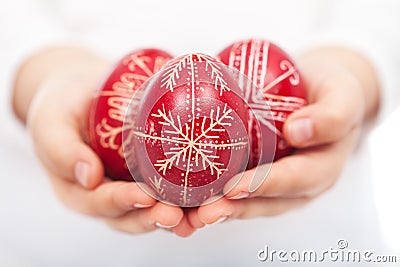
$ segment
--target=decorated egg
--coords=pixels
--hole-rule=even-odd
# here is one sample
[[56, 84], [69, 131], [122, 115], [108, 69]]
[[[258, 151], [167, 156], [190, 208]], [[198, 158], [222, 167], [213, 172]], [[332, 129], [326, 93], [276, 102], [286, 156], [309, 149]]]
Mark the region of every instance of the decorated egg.
[[[248, 111], [240, 89], [236, 80], [230, 69], [213, 57], [203, 54], [188, 54], [172, 60], [159, 72], [151, 78], [143, 88], [144, 93], [137, 109], [137, 116], [132, 116], [134, 121], [135, 129], [133, 136], [125, 135], [127, 140], [133, 139], [137, 162], [128, 161], [128, 167], [133, 170], [138, 165], [142, 179], [152, 188], [154, 197], [166, 202], [185, 207], [197, 206], [214, 197], [220, 196], [222, 189], [226, 182], [236, 174], [245, 170], [248, 161], [249, 151], [248, 135], [247, 131]], [[130, 124], [130, 112], [128, 110], [126, 123]]]
[[302, 78], [296, 66], [291, 58], [280, 48], [276, 45], [266, 40], [261, 40], [251, 39], [236, 42], [230, 45], [220, 52], [217, 57], [225, 64], [231, 68], [238, 70], [239, 75], [244, 75], [248, 79], [238, 78], [239, 83], [246, 101], [249, 107], [249, 141], [251, 144], [251, 154], [248, 169], [260, 164], [269, 162], [273, 159], [276, 160], [291, 153], [293, 149], [285, 141], [282, 131], [283, 125], [289, 114], [307, 104], [307, 100], [306, 89]]
[[138, 89], [169, 60], [173, 57], [163, 50], [155, 49], [142, 49], [132, 52], [121, 59], [97, 92], [90, 106], [87, 128], [88, 140], [91, 146], [100, 157], [104, 165], [107, 177], [120, 180], [132, 180], [132, 176], [137, 172], [137, 166], [132, 166], [132, 175], [126, 164], [126, 159], [133, 163], [137, 161], [132, 144], [129, 139], [123, 140], [122, 136], [124, 132], [131, 132], [133, 125], [124, 125], [124, 119], [127, 108], [130, 103], [138, 103], [141, 97], [141, 91]]

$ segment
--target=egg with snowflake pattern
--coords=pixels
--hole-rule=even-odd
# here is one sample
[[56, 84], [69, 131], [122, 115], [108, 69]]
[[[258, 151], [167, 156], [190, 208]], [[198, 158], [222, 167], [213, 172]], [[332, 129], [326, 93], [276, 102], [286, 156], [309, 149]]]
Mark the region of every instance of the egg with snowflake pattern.
[[126, 164], [126, 159], [132, 162], [136, 162], [136, 158], [133, 147], [133, 143], [126, 139], [124, 144], [122, 136], [124, 132], [131, 132], [133, 125], [127, 125], [123, 128], [125, 113], [129, 104], [133, 105], [139, 102], [142, 92], [139, 88], [169, 60], [173, 57], [163, 50], [147, 48], [149, 49], [142, 49], [131, 52], [120, 60], [101, 86], [92, 101], [89, 110], [89, 114], [87, 126], [87, 135], [89, 143], [99, 156], [104, 164], [106, 175], [112, 179], [133, 181], [132, 176], [136, 176], [137, 172], [137, 166], [132, 166], [131, 173]]
[[[200, 205], [209, 199], [221, 195], [222, 188], [229, 179], [246, 168], [249, 154], [249, 147], [247, 129], [248, 111], [240, 89], [236, 80], [229, 68], [214, 58], [205, 54], [193, 53], [173, 59], [158, 73], [150, 79], [143, 89], [144, 93], [137, 110], [138, 115], [135, 121], [135, 130], [133, 134], [134, 145], [140, 172], [143, 179], [153, 190], [153, 196], [162, 201], [185, 207], [191, 207]], [[130, 113], [128, 110], [127, 116], [128, 122]]]
[[[294, 111], [306, 105], [307, 101], [307, 97], [305, 85], [299, 71], [291, 58], [280, 48], [276, 45], [266, 40], [249, 39], [233, 43], [221, 51], [216, 57], [229, 67], [237, 70], [241, 75], [245, 75], [247, 79], [238, 79], [246, 101], [249, 107], [249, 137], [251, 145], [251, 154], [248, 168], [252, 168], [260, 164], [267, 163], [290, 154], [294, 150], [285, 141], [282, 131], [283, 125], [287, 117]], [[249, 86], [248, 82], [253, 83]]]

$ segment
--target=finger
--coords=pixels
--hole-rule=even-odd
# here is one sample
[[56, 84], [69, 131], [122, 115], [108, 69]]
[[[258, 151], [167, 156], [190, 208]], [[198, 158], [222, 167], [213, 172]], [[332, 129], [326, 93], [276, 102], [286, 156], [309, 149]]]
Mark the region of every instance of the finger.
[[[100, 184], [103, 179], [104, 173], [103, 167], [100, 159], [89, 146], [85, 144], [82, 138], [80, 120], [72, 110], [66, 107], [67, 103], [61, 109], [59, 95], [43, 90], [39, 94], [32, 104], [28, 119], [28, 127], [35, 145], [35, 150], [46, 169], [55, 174], [71, 181], [78, 181], [83, 187], [91, 189]], [[44, 102], [50, 98], [55, 102]], [[79, 100], [76, 105], [82, 105]]]
[[132, 211], [121, 217], [116, 218], [106, 219], [107, 224], [111, 227], [117, 230], [129, 233], [141, 233], [148, 232], [154, 230], [158, 228], [171, 228], [178, 225], [182, 219], [184, 215], [182, 209], [178, 207], [169, 205], [159, 202], [157, 202], [154, 206], [149, 208]]
[[230, 200], [223, 198], [208, 205], [202, 206], [199, 208], [198, 213], [199, 219], [205, 224], [212, 224], [217, 221], [221, 221], [221, 217], [225, 220], [236, 219], [247, 219], [264, 216], [274, 216], [282, 214], [294, 209], [301, 207], [310, 201], [312, 199], [304, 198], [294, 198], [290, 199], [282, 198], [257, 198], [237, 200]]
[[200, 219], [198, 215], [198, 208], [193, 208], [188, 211], [187, 216], [190, 223], [195, 229], [203, 228], [205, 225]]
[[185, 215], [179, 223], [178, 225], [172, 228], [172, 232], [181, 237], [188, 237], [194, 233], [195, 229], [195, 227], [191, 225], [190, 221], [188, 218], [187, 212]]
[[100, 160], [93, 150], [84, 143], [79, 134], [76, 126], [67, 121], [64, 121], [53, 114], [42, 115], [38, 122], [33, 123], [30, 130], [35, 144], [35, 150], [45, 167], [53, 173], [70, 181], [78, 181], [83, 187], [91, 189], [97, 186], [103, 180], [104, 172], [102, 164]]
[[197, 212], [198, 218], [199, 221], [203, 224], [218, 224], [223, 222], [227, 220], [231, 217], [235, 210], [234, 201], [226, 199], [227, 198], [222, 197], [215, 201], [205, 205], [199, 207]]
[[90, 191], [84, 189], [76, 184], [53, 175], [51, 180], [57, 194], [60, 198], [67, 206], [76, 211], [93, 216], [100, 217], [116, 217], [121, 216], [130, 211], [143, 208], [150, 207], [156, 204], [156, 200], [144, 192], [141, 187], [146, 187], [146, 185], [133, 182], [113, 181], [107, 182]]
[[246, 199], [238, 201], [234, 201], [235, 210], [231, 217], [232, 218], [242, 219], [246, 219], [264, 216], [275, 216], [283, 214], [295, 209], [302, 207], [311, 201], [311, 198], [255, 198], [251, 199]]
[[224, 190], [227, 198], [233, 199], [261, 197], [304, 197], [313, 196], [320, 193], [333, 185], [339, 176], [348, 156], [356, 143], [355, 140], [359, 134], [355, 129], [352, 133], [341, 141], [333, 144], [307, 149], [299, 150], [292, 155], [282, 158], [271, 165], [266, 164], [247, 171], [242, 174], [235, 177], [225, 185]]
[[314, 77], [307, 79], [307, 75], [312, 77], [316, 73], [315, 71], [309, 72], [306, 67], [304, 73], [308, 82], [308, 91], [310, 99], [310, 104], [294, 112], [289, 116], [284, 125], [283, 132], [286, 139], [289, 144], [296, 147], [306, 147], [329, 143], [339, 139], [346, 135], [357, 123], [361, 122], [365, 107], [364, 99], [361, 86], [357, 80], [351, 75], [340, 69], [329, 72], [326, 76], [319, 79]]

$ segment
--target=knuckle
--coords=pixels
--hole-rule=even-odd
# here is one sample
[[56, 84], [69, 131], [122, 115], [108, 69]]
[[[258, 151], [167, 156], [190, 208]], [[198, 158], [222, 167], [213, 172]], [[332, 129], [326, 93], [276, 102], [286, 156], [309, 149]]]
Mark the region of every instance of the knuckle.
[[283, 192], [291, 196], [296, 196], [304, 194], [308, 190], [313, 187], [314, 180], [310, 178], [309, 171], [315, 169], [315, 166], [313, 166], [313, 162], [308, 160], [304, 160], [299, 158], [293, 158], [289, 161], [285, 161], [284, 170], [286, 174], [285, 181], [287, 182], [283, 185], [282, 192]]
[[40, 123], [40, 119], [36, 112], [31, 112], [28, 117], [27, 120], [27, 130], [33, 142], [33, 144], [35, 147], [35, 149], [37, 145], [40, 140], [40, 133], [41, 135], [40, 127], [41, 129]]
[[79, 155], [80, 148], [80, 144], [77, 142], [71, 141], [73, 142], [63, 142], [56, 137], [53, 136], [48, 138], [46, 142], [43, 146], [46, 152], [49, 159], [54, 165], [58, 170], [64, 172], [64, 174], [72, 175], [77, 155]]
[[113, 219], [105, 219], [103, 220], [106, 225], [113, 230], [126, 233], [132, 233], [132, 231], [129, 231], [123, 227]]
[[[74, 155], [78, 155], [79, 146], [79, 142], [70, 142], [67, 140], [62, 140], [62, 138], [56, 134], [53, 134], [53, 131], [42, 126], [42, 122], [35, 122], [41, 119], [34, 116], [32, 116], [30, 129], [29, 130], [34, 150], [39, 159], [44, 165], [46, 167], [50, 169], [54, 172], [70, 176], [72, 172], [73, 164], [71, 157]], [[68, 171], [68, 173], [64, 172]]]
[[272, 165], [272, 168], [270, 177], [266, 177], [265, 181], [259, 189], [260, 195], [271, 197], [279, 197], [284, 195], [291, 194], [291, 192], [295, 190], [298, 185], [297, 180], [298, 175], [299, 177], [299, 171], [295, 165], [294, 159], [289, 160], [283, 160], [279, 162], [279, 164]]
[[130, 234], [136, 234], [149, 232], [154, 230], [155, 226], [151, 227], [150, 225], [146, 226], [145, 224], [141, 224], [137, 222], [136, 223], [130, 215], [129, 217], [129, 222], [133, 221], [133, 223], [129, 223], [127, 222], [128, 218], [113, 218], [109, 219], [109, 218], [104, 219], [104, 221], [108, 227], [109, 227], [114, 230]]
[[329, 128], [330, 130], [335, 129], [335, 130], [340, 129], [344, 126], [346, 125], [347, 119], [345, 112], [340, 112], [339, 110], [335, 110], [331, 109], [331, 110], [326, 111], [326, 118], [328, 123], [331, 127]]
[[[250, 190], [252, 196], [263, 196], [268, 194], [271, 193], [269, 189], [272, 187], [275, 182], [275, 176], [273, 171], [270, 171], [270, 169], [266, 170], [260, 166], [258, 166], [254, 172], [252, 172], [250, 180], [250, 185], [249, 183], [248, 187]], [[274, 168], [272, 164], [271, 165], [271, 169]]]
[[86, 204], [85, 203], [81, 203], [77, 204], [77, 202], [73, 199], [67, 195], [63, 194], [58, 194], [58, 197], [60, 201], [64, 204], [64, 206], [73, 211], [76, 212], [92, 217], [96, 218], [99, 217], [98, 213], [97, 213]]
[[340, 110], [331, 110], [326, 112], [324, 118], [324, 123], [320, 127], [318, 134], [322, 141], [330, 142], [342, 137], [348, 130], [349, 126], [349, 119], [346, 111]]

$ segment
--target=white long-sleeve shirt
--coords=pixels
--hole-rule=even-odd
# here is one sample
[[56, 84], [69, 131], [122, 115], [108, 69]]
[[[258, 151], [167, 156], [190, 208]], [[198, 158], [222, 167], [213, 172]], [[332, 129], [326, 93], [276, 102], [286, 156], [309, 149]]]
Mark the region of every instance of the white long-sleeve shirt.
[[[68, 210], [59, 202], [50, 187], [46, 176], [34, 155], [28, 136], [12, 115], [9, 98], [15, 71], [23, 58], [37, 49], [56, 43], [70, 43], [88, 47], [116, 60], [133, 49], [150, 46], [163, 48], [176, 55], [191, 52], [202, 52], [214, 55], [231, 42], [242, 38], [255, 37], [270, 39], [293, 55], [311, 47], [326, 43], [347, 45], [361, 51], [373, 61], [381, 78], [383, 100], [379, 123], [383, 121], [399, 102], [400, 68], [400, 34], [397, 28], [400, 24], [399, 1], [320, 1], [316, 0], [248, 1], [165, 1], [99, 0], [95, 1], [61, 0], [14, 0], [0, 3], [0, 226], [0, 266], [206, 266], [255, 266], [264, 264], [257, 259], [257, 252], [267, 245], [271, 249], [299, 250], [314, 249], [319, 252], [330, 247], [337, 248], [337, 239], [345, 239], [353, 250], [369, 250], [377, 254], [397, 253], [400, 262], [400, 232], [394, 227], [399, 221], [399, 213], [393, 204], [400, 200], [394, 189], [400, 176], [390, 162], [395, 163], [396, 152], [400, 147], [399, 140], [387, 140], [386, 136], [399, 139], [400, 129], [393, 126], [400, 117], [399, 111], [373, 135], [372, 142], [366, 137], [349, 161], [335, 187], [303, 208], [277, 217], [236, 221], [205, 227], [186, 240], [163, 231], [135, 236], [114, 232], [99, 222]], [[300, 267], [310, 265], [297, 263]]]

